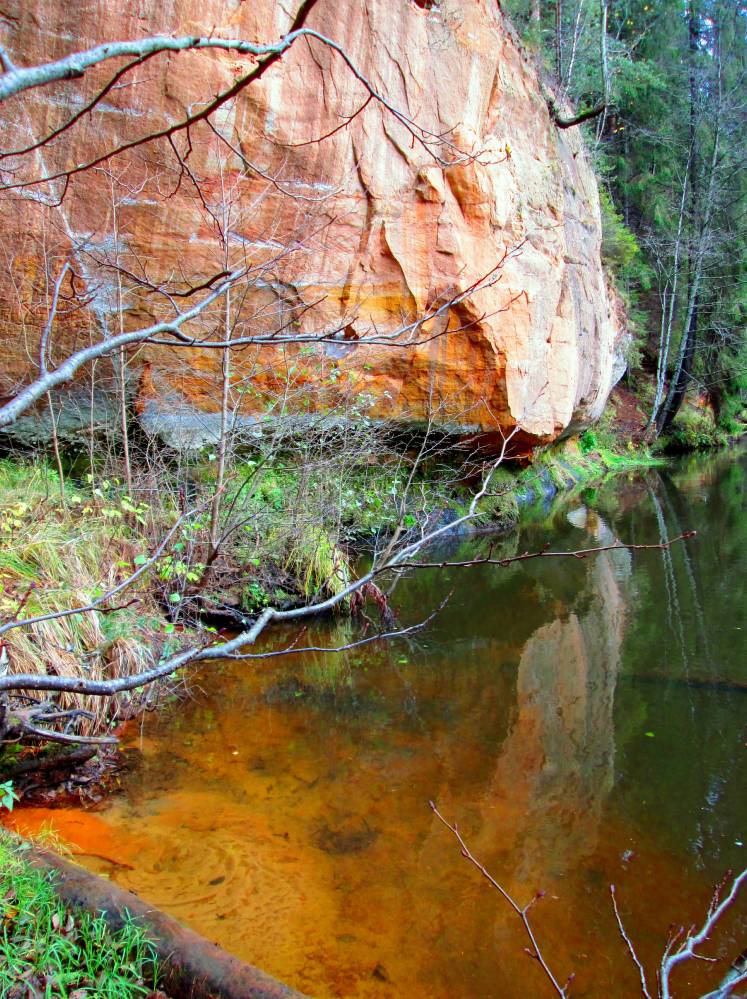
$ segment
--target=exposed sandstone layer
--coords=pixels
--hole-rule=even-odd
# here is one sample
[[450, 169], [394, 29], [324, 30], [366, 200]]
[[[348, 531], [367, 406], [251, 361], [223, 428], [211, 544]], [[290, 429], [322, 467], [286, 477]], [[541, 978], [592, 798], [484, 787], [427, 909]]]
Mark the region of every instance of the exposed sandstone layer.
[[[342, 46], [352, 62], [391, 104], [425, 129], [425, 144], [375, 100], [342, 128], [368, 95], [338, 55], [317, 41], [299, 43], [261, 79], [212, 116], [218, 135], [203, 124], [174, 139], [183, 164], [166, 141], [147, 145], [73, 178], [60, 205], [49, 207], [6, 194], [0, 207], [8, 272], [1, 278], [0, 336], [5, 340], [2, 393], [8, 395], [35, 371], [38, 333], [48, 301], [48, 286], [66, 255], [74, 262], [81, 307], [62, 310], [54, 336], [54, 358], [103, 329], [117, 331], [121, 301], [125, 329], [165, 313], [163, 301], [126, 276], [118, 282], [113, 263], [151, 284], [186, 291], [241, 259], [254, 265], [253, 280], [205, 320], [201, 336], [224, 336], [226, 319], [234, 337], [251, 332], [341, 330], [341, 342], [321, 350], [267, 347], [235, 354], [231, 403], [243, 415], [354, 409], [376, 418], [432, 419], [461, 433], [507, 431], [519, 425], [525, 442], [545, 442], [596, 419], [622, 369], [619, 330], [600, 261], [601, 232], [596, 184], [577, 129], [557, 131], [550, 119], [538, 80], [494, 0], [443, 0], [427, 10], [411, 0], [318, 1], [307, 23]], [[19, 64], [37, 63], [104, 40], [163, 34], [208, 34], [271, 41], [290, 24], [286, 6], [270, 0], [173, 0], [167, 4], [9, 0], [0, 23], [4, 42]], [[60, 140], [21, 160], [4, 160], [28, 178], [80, 163], [193, 111], [252, 65], [247, 57], [194, 52], [146, 61]], [[128, 360], [145, 424], [165, 429], [177, 419], [208, 426], [220, 403], [221, 358], [219, 350], [143, 348]], [[17, 148], [67, 118], [107, 80], [107, 73], [92, 70], [84, 79], [47, 88], [2, 106], [3, 148]], [[498, 279], [416, 330], [419, 346], [362, 345], [361, 338], [412, 323], [492, 272], [505, 255]], [[30, 189], [53, 201], [61, 183]]]

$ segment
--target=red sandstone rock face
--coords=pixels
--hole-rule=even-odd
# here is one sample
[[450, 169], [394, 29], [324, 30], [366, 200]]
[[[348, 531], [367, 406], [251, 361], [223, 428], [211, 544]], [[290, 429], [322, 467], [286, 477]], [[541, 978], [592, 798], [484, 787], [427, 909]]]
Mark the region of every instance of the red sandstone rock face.
[[[87, 305], [61, 315], [55, 331], [56, 356], [104, 328], [118, 330], [121, 298], [126, 329], [163, 313], [163, 303], [126, 277], [119, 288], [112, 262], [145, 280], [183, 291], [242, 259], [254, 265], [253, 281], [232, 293], [228, 318], [236, 336], [283, 327], [293, 331], [344, 330], [339, 347], [248, 349], [235, 356], [231, 402], [244, 414], [354, 408], [375, 418], [432, 419], [462, 432], [520, 429], [527, 441], [547, 441], [596, 419], [623, 368], [619, 355], [621, 335], [601, 271], [599, 197], [578, 129], [560, 132], [552, 125], [538, 80], [493, 0], [443, 0], [429, 6], [409, 0], [319, 0], [307, 24], [342, 45], [354, 64], [389, 101], [433, 137], [431, 151], [391, 114], [372, 100], [344, 129], [339, 127], [365, 103], [366, 92], [337, 55], [317, 42], [300, 42], [261, 79], [213, 116], [224, 143], [204, 124], [174, 140], [187, 162], [182, 169], [166, 141], [150, 144], [73, 179], [61, 205], [50, 207], [5, 194], [1, 204], [6, 274], [2, 277], [0, 331], [6, 342], [0, 393], [8, 394], [35, 370], [38, 333], [48, 298], [47, 284], [66, 256], [73, 261]], [[154, 34], [208, 34], [271, 41], [287, 30], [289, 6], [269, 0], [191, 0], [63, 3], [59, 0], [9, 0], [0, 21], [4, 43], [19, 64], [37, 63], [102, 41]], [[251, 63], [245, 57], [191, 52], [148, 60], [59, 142], [25, 159], [22, 175], [54, 172], [177, 119], [225, 87]], [[218, 410], [220, 398], [220, 352], [145, 348], [129, 358], [146, 424]], [[16, 148], [75, 112], [107, 77], [94, 70], [83, 80], [50, 87], [2, 105], [2, 148]], [[499, 279], [418, 330], [419, 347], [365, 346], [358, 341], [375, 330], [383, 336], [435, 308], [487, 275], [506, 254]], [[206, 320], [203, 334], [214, 339], [226, 317], [219, 307]], [[31, 189], [50, 198], [59, 184]], [[461, 161], [445, 168], [431, 153]]]

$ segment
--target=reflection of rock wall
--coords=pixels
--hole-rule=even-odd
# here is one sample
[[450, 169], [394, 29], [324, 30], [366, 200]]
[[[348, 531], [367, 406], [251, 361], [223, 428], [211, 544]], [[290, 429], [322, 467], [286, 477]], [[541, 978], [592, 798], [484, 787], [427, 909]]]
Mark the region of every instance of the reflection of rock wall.
[[[501, 751], [485, 804], [487, 810], [500, 800], [500, 809], [512, 817], [501, 829], [502, 845], [512, 856], [517, 884], [532, 886], [548, 872], [563, 872], [594, 848], [601, 809], [613, 782], [614, 750], [614, 699], [626, 608], [624, 586], [631, 569], [630, 553], [624, 551], [600, 553], [589, 565], [587, 586], [576, 602], [581, 609], [563, 613], [533, 634], [523, 649], [517, 675], [517, 715]], [[615, 540], [606, 525], [594, 514], [586, 516], [584, 525], [599, 545]], [[487, 824], [482, 837], [492, 835]]]
[[[459, 427], [521, 424], [530, 439], [546, 440], [598, 416], [619, 369], [617, 329], [600, 264], [600, 224], [596, 185], [578, 130], [558, 131], [552, 124], [537, 80], [493, 0], [444, 0], [427, 11], [412, 0], [377, 0], [353, 5], [319, 0], [308, 23], [341, 43], [366, 76], [434, 136], [446, 132], [461, 149], [483, 153], [478, 160], [442, 170], [402, 125], [371, 103], [348, 127], [319, 144], [302, 144], [331, 131], [363, 102], [364, 94], [339, 59], [320, 45], [301, 44], [215, 118], [242, 158], [219, 148], [206, 130], [193, 129], [189, 166], [209, 204], [220, 200], [219, 153], [226, 158], [223, 181], [233, 198], [232, 249], [256, 262], [291, 247], [243, 305], [253, 330], [291, 323], [293, 329], [346, 328], [346, 344], [326, 361], [336, 369], [333, 383], [376, 396], [374, 415], [422, 417], [436, 403], [440, 421]], [[264, 0], [244, 4], [229, 0], [65, 4], [56, 0], [8, 0], [0, 24], [3, 41], [19, 64], [53, 58], [101, 40], [153, 33], [214, 33], [265, 40], [277, 38], [287, 26], [286, 5]], [[43, 306], [44, 254], [53, 264], [74, 245], [109, 256], [114, 252], [111, 190], [101, 174], [75, 177], [61, 207], [42, 211], [18, 199], [3, 212], [4, 249], [16, 283], [0, 286], [0, 334], [6, 354], [0, 392], [8, 392], [33, 369], [34, 347], [18, 341], [20, 323], [32, 342]], [[120, 257], [153, 282], [205, 277], [223, 266], [215, 230], [187, 176], [180, 183], [169, 149], [154, 145], [118, 162]], [[111, 92], [100, 108], [62, 141], [38, 153], [34, 171], [53, 171], [176, 119], [245, 71], [247, 62], [232, 55], [191, 53], [150, 62], [133, 73], [134, 86]], [[140, 401], [154, 421], [165, 411], [214, 412], [219, 402], [217, 353], [148, 353]], [[389, 331], [475, 282], [494, 266], [504, 250], [521, 244], [521, 251], [508, 258], [499, 284], [475, 294], [446, 318], [451, 330], [475, 320], [469, 331], [436, 340], [409, 352], [355, 347], [356, 338], [372, 328]], [[44, 88], [27, 100], [5, 104], [4, 147], [14, 147], [78, 109], [81, 94], [93, 93], [103, 74], [93, 69], [83, 82]], [[57, 347], [115, 320], [113, 277], [80, 251], [75, 258], [81, 276], [91, 271], [91, 307], [58, 323]], [[288, 367], [279, 354], [261, 361], [249, 353], [238, 358], [237, 378], [249, 375], [253, 386], [276, 392]], [[154, 304], [141, 292], [128, 302], [128, 325], [151, 318]], [[294, 383], [330, 386], [314, 365], [299, 363]], [[260, 403], [247, 391], [245, 409]]]

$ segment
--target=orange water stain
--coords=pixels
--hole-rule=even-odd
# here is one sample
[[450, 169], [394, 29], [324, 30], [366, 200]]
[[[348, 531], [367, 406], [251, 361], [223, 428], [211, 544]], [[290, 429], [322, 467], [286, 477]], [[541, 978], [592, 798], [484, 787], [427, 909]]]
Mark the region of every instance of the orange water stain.
[[125, 867], [131, 866], [138, 856], [139, 847], [123, 830], [111, 825], [99, 813], [69, 808], [31, 807], [19, 808], [4, 818], [3, 824], [13, 831], [44, 846], [48, 844], [51, 849], [70, 851], [74, 858], [85, 864], [87, 860], [99, 859], [111, 865]]

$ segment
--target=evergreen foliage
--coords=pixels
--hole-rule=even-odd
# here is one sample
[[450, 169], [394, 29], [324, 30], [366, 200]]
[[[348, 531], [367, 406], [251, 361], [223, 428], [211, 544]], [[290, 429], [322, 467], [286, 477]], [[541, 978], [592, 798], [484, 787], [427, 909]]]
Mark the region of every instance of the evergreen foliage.
[[670, 432], [686, 393], [706, 398], [724, 429], [733, 434], [744, 428], [746, 392], [747, 242], [747, 5], [737, 0], [510, 0], [506, 8], [554, 78], [555, 104], [564, 114], [605, 103], [605, 111], [583, 125], [602, 183], [603, 254], [633, 310], [642, 339], [641, 363], [657, 381], [649, 422], [652, 435]]

